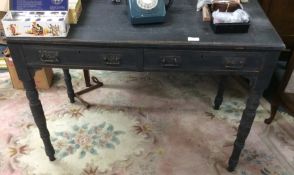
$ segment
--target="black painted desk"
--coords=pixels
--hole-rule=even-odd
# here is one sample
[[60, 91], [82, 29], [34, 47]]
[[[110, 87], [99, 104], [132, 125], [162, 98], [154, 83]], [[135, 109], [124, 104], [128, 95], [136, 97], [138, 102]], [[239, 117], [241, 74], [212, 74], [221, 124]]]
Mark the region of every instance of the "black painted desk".
[[[34, 118], [45, 146], [46, 153], [51, 161], [55, 160], [53, 147], [51, 143], [41, 103], [32, 77], [36, 69], [43, 67], [58, 67], [64, 69], [69, 98], [74, 103], [74, 95], [68, 70], [73, 68], [126, 71], [190, 71], [202, 73], [226, 75], [243, 75], [251, 81], [251, 91], [240, 124], [232, 155], [229, 160], [228, 171], [233, 171], [237, 165], [240, 154], [253, 122], [262, 92], [268, 84], [280, 52], [285, 46], [255, 0], [244, 6], [251, 16], [251, 26], [248, 34], [233, 34], [217, 35], [213, 33], [208, 23], [202, 22], [202, 14], [195, 11], [196, 0], [177, 0], [168, 13], [167, 22], [160, 25], [132, 26], [128, 20], [126, 4], [112, 5], [110, 1], [87, 0], [84, 6], [83, 14], [78, 25], [72, 27], [67, 38], [8, 38], [8, 44], [13, 56], [19, 77], [23, 81]], [[187, 37], [200, 37], [200, 42], [188, 42]], [[222, 89], [220, 89], [216, 99], [221, 99]], [[221, 100], [216, 100], [216, 106], [220, 106]]]

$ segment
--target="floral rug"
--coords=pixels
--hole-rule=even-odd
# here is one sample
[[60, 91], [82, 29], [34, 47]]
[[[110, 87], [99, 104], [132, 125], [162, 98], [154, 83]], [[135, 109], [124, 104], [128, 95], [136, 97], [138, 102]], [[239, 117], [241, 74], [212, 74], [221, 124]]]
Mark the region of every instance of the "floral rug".
[[[56, 68], [54, 86], [49, 90], [40, 92], [40, 98], [43, 105], [52, 142], [56, 151], [56, 161], [50, 162], [45, 154], [43, 145], [36, 127], [33, 121], [25, 95], [24, 91], [12, 89], [8, 73], [0, 73], [0, 175], [193, 175], [197, 174], [204, 175], [236, 174], [241, 175], [294, 175], [294, 118], [285, 114], [279, 114], [271, 126], [263, 124], [263, 120], [269, 116], [268, 103], [262, 99], [262, 104], [258, 109], [256, 119], [241, 156], [239, 164], [235, 172], [229, 174], [225, 169], [231, 152], [241, 114], [244, 108], [247, 93], [234, 78], [228, 82], [223, 105], [219, 111], [213, 110], [212, 106], [217, 86], [218, 77], [205, 76], [182, 73], [143, 73], [123, 72], [91, 71], [91, 74], [96, 76], [105, 84], [101, 88], [84, 95], [83, 98], [93, 105], [88, 109], [78, 101], [71, 105], [67, 97], [62, 72]], [[75, 90], [84, 89], [83, 71], [75, 70], [71, 72]]]

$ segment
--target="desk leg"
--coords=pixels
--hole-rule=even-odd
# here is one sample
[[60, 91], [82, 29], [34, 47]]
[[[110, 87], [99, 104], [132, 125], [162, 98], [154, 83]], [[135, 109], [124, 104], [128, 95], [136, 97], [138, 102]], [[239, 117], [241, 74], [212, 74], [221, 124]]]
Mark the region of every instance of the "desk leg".
[[234, 171], [234, 170], [238, 163], [241, 152], [245, 144], [245, 141], [249, 133], [253, 123], [256, 114], [256, 110], [259, 105], [259, 101], [263, 91], [256, 90], [253, 88], [250, 93], [247, 102], [246, 107], [243, 113], [238, 130], [237, 135], [237, 137], [234, 143], [234, 146], [232, 154], [229, 160], [228, 172], [229, 171]]
[[50, 136], [49, 132], [47, 128], [46, 120], [42, 106], [41, 102], [40, 102], [38, 93], [35, 87], [35, 83], [34, 80], [24, 80], [23, 83], [26, 91], [26, 95], [29, 101], [30, 108], [35, 122], [39, 130], [40, 135], [43, 141], [45, 147], [45, 151], [51, 162], [55, 160], [54, 153], [55, 155], [55, 152], [50, 140]]
[[75, 101], [74, 96], [75, 98], [75, 95], [72, 84], [71, 80], [71, 76], [69, 72], [69, 69], [63, 69], [64, 74], [64, 78], [67, 88], [67, 93], [71, 103], [74, 103]]
[[223, 101], [223, 97], [225, 88], [225, 84], [227, 80], [227, 77], [225, 76], [221, 76], [218, 87], [217, 95], [216, 95], [214, 103], [214, 108], [215, 110], [219, 110], [221, 105]]

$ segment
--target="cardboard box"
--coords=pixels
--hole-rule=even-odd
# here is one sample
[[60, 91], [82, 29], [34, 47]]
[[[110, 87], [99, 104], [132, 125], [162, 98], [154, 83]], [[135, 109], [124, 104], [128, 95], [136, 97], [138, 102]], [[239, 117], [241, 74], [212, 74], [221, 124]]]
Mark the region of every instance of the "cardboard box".
[[0, 44], [6, 44], [5, 37], [4, 39], [5, 36], [4, 29], [1, 21], [4, 16], [5, 16], [6, 12], [0, 12]]
[[11, 1], [7, 0], [1, 0], [0, 6], [0, 10], [1, 12], [5, 12], [9, 10], [9, 2]]
[[[34, 79], [36, 84], [36, 87], [39, 89], [48, 89], [51, 87], [53, 78], [53, 72], [51, 68], [44, 68], [37, 71], [36, 72]], [[21, 80], [19, 80], [13, 61], [11, 58], [5, 58], [5, 59], [7, 66], [11, 79], [12, 84], [15, 89], [24, 89], [23, 84]]]
[[77, 24], [82, 11], [82, 5], [81, 0], [69, 0], [69, 23], [72, 24]]

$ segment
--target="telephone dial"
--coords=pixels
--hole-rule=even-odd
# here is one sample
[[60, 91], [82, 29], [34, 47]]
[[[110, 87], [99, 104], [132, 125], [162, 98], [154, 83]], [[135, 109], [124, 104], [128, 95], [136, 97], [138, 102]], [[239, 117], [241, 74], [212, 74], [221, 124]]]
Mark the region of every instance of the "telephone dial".
[[129, 10], [130, 19], [132, 24], [142, 24], [157, 23], [161, 23], [165, 21], [166, 12], [170, 7], [172, 4], [174, 0], [169, 0], [167, 4], [166, 5], [165, 0], [128, 0]]

